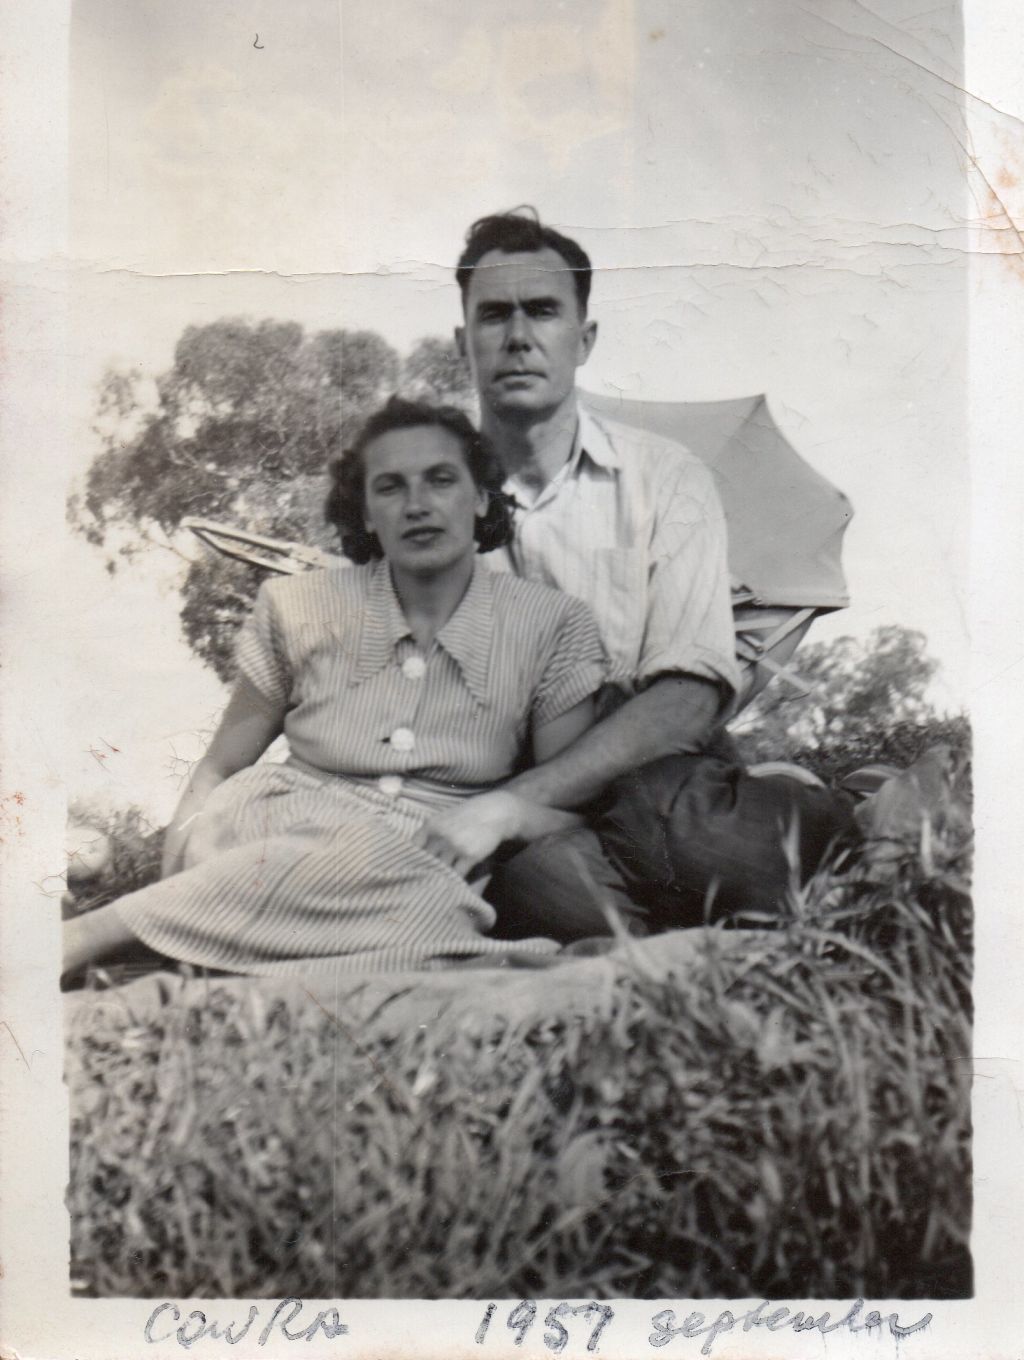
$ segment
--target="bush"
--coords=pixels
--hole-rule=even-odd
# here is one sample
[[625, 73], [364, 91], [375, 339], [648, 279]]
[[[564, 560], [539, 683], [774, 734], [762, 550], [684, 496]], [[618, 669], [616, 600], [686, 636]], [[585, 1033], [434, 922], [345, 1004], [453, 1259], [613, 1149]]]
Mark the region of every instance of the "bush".
[[736, 744], [748, 764], [764, 760], [787, 760], [812, 772], [827, 784], [834, 785], [859, 768], [873, 764], [891, 765], [899, 769], [907, 768], [931, 747], [945, 745], [951, 748], [965, 777], [969, 776], [971, 756], [971, 728], [968, 718], [963, 714], [943, 717], [931, 716], [922, 720], [905, 720], [867, 725], [834, 739], [825, 734], [813, 745], [796, 742], [769, 745], [756, 729], [736, 736]]
[[105, 838], [109, 843], [109, 853], [99, 873], [75, 882], [69, 877], [69, 891], [65, 905], [65, 914], [78, 915], [104, 905], [113, 900], [157, 880], [160, 875], [164, 828], [153, 828], [138, 807], [112, 809], [79, 802], [69, 807], [69, 823], [94, 831], [97, 839]]

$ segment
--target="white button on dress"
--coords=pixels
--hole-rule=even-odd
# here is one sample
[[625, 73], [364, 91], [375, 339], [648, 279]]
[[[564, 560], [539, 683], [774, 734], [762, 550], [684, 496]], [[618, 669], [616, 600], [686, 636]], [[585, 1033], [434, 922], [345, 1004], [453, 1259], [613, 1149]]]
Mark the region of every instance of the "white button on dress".
[[426, 664], [424, 659], [418, 655], [410, 655], [403, 663], [401, 668], [404, 676], [408, 679], [414, 681], [418, 681], [422, 679], [426, 672]]
[[381, 792], [390, 797], [398, 796], [402, 791], [404, 783], [402, 777], [395, 775], [384, 775], [379, 778], [378, 782], [378, 786]]
[[415, 737], [411, 730], [403, 727], [395, 730], [390, 737], [390, 744], [393, 750], [404, 753], [411, 752], [415, 746]]

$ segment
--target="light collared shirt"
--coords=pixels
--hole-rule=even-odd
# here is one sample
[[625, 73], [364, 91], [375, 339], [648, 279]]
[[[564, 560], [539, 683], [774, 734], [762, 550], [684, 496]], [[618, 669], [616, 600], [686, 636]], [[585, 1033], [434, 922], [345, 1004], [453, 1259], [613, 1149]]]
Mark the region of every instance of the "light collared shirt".
[[556, 587], [590, 605], [612, 664], [611, 681], [631, 693], [663, 675], [686, 674], [709, 680], [733, 694], [738, 684], [724, 515], [708, 468], [683, 446], [652, 434], [594, 418], [581, 410], [570, 459], [534, 499], [513, 477], [505, 487], [517, 499], [515, 542], [485, 558], [492, 567]]

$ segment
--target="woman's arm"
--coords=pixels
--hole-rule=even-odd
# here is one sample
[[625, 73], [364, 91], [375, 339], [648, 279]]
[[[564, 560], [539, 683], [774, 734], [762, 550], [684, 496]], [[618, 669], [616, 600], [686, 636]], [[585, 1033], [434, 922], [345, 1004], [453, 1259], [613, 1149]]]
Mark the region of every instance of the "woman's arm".
[[283, 730], [284, 708], [273, 705], [242, 675], [238, 681], [206, 754], [193, 771], [166, 833], [162, 861], [162, 877], [167, 877], [180, 869], [188, 828], [201, 812], [211, 792], [230, 776], [255, 763]]
[[[465, 877], [507, 841], [530, 842], [544, 835], [571, 828], [583, 822], [579, 815], [525, 799], [508, 788], [499, 788], [471, 798], [431, 819], [420, 831], [418, 843]], [[531, 735], [532, 754], [537, 763], [551, 759], [577, 739], [594, 722], [594, 701], [592, 695], [558, 717], [534, 729]]]
[[534, 766], [539, 765], [553, 758], [574, 742], [595, 723], [595, 696], [590, 696], [566, 712], [531, 731], [531, 746]]

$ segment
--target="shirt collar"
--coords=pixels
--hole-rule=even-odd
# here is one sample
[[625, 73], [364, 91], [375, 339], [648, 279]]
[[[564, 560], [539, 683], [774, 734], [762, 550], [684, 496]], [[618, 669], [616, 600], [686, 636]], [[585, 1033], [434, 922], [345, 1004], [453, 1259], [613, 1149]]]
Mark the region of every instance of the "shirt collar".
[[[465, 594], [450, 619], [438, 632], [435, 640], [455, 661], [469, 690], [481, 705], [487, 705], [492, 638], [493, 598], [492, 573], [475, 558], [471, 578]], [[387, 562], [380, 558], [372, 567], [352, 684], [361, 683], [391, 663], [400, 642], [412, 636], [395, 591]]]
[[597, 466], [608, 469], [621, 469], [622, 459], [603, 426], [585, 408], [580, 408], [579, 417], [571, 461], [575, 465], [583, 453]]
[[[621, 457], [603, 426], [583, 408], [578, 408], [577, 423], [569, 458], [553, 479], [546, 485], [528, 506], [516, 501], [518, 509], [533, 508], [557, 493], [558, 486], [576, 476], [584, 454], [596, 467], [608, 470], [619, 470], [622, 466]], [[503, 488], [515, 498], [518, 488], [514, 479], [508, 478]]]

